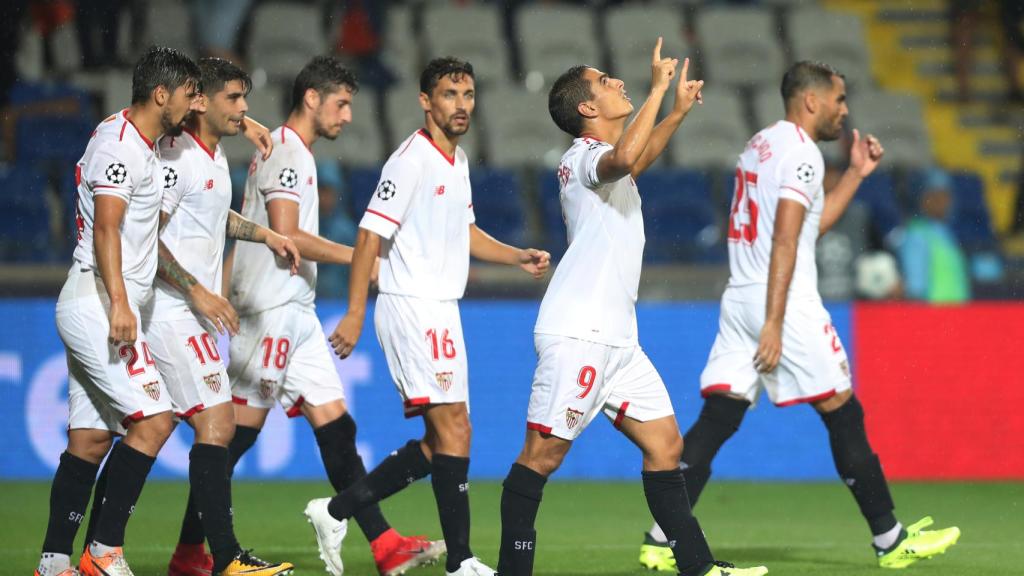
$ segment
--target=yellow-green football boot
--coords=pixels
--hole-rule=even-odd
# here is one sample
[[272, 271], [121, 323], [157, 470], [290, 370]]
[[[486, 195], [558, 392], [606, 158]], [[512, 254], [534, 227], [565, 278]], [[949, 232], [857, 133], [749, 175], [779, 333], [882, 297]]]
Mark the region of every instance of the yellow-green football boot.
[[672, 550], [669, 546], [667, 542], [661, 542], [652, 538], [649, 533], [645, 533], [644, 537], [644, 541], [640, 549], [640, 553], [639, 560], [642, 566], [648, 569], [658, 571], [676, 573], [676, 561]]
[[957, 542], [960, 536], [960, 531], [958, 527], [953, 527], [937, 530], [922, 530], [934, 523], [933, 519], [929, 516], [906, 528], [906, 535], [891, 548], [884, 550], [875, 547], [876, 553], [880, 567], [896, 569], [904, 568], [920, 560], [927, 559], [943, 553]]
[[705, 571], [704, 576], [762, 576], [768, 573], [768, 569], [763, 566], [759, 566], [747, 568], [738, 568], [727, 562], [715, 561], [706, 573]]

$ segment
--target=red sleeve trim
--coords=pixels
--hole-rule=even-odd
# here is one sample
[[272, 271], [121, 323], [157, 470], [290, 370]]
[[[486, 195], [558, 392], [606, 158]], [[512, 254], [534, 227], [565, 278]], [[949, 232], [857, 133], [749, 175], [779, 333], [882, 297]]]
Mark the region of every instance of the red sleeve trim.
[[284, 189], [274, 189], [267, 191], [261, 191], [262, 194], [266, 196], [267, 195], [277, 193], [284, 193], [293, 195], [301, 198], [300, 194], [296, 192]]
[[399, 221], [380, 212], [371, 209], [367, 209], [366, 212], [377, 216], [382, 218], [396, 225], [400, 225]]
[[618, 411], [614, 420], [613, 425], [616, 429], [621, 429], [621, 424], [625, 416], [630, 403], [627, 401], [622, 403]]
[[811, 198], [804, 192], [794, 187], [785, 185], [780, 187], [786, 189], [787, 189], [797, 193], [804, 197], [808, 202], [808, 203], [812, 202]]
[[301, 408], [305, 401], [304, 397], [300, 396], [293, 405], [286, 411], [286, 415], [290, 418], [295, 418], [302, 415]]
[[731, 384], [714, 384], [701, 389], [700, 393], [702, 398], [706, 398], [715, 393], [722, 392], [727, 392], [731, 391]]
[[836, 395], [836, 390], [833, 389], [820, 394], [802, 398], [799, 398], [775, 404], [778, 407], [786, 407], [802, 403], [808, 403], [826, 399]]
[[118, 186], [110, 185], [106, 185], [99, 184], [91, 187], [94, 189], [109, 189], [122, 190], [130, 193], [130, 189]]
[[551, 434], [552, 428], [538, 423], [532, 422], [527, 422], [527, 429], [539, 432], [543, 434]]

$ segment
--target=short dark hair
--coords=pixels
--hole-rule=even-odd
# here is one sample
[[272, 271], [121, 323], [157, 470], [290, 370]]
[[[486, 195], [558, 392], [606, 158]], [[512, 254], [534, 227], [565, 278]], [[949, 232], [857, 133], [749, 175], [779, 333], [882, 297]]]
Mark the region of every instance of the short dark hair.
[[316, 56], [310, 62], [306, 64], [296, 77], [292, 89], [292, 111], [300, 110], [306, 90], [313, 89], [322, 96], [339, 89], [343, 86], [348, 88], [353, 94], [359, 90], [358, 80], [354, 72], [346, 67], [336, 58], [329, 56]]
[[589, 66], [579, 65], [571, 68], [556, 79], [549, 93], [548, 102], [549, 113], [554, 122], [560, 129], [574, 137], [579, 136], [583, 129], [583, 118], [579, 113], [578, 108], [579, 104], [594, 98], [590, 81], [583, 76]]
[[201, 80], [204, 94], [211, 95], [220, 92], [228, 82], [238, 81], [242, 83], [244, 94], [248, 95], [252, 87], [252, 82], [250, 76], [238, 66], [226, 59], [211, 57], [204, 57], [197, 62], [201, 73]]
[[794, 63], [784, 74], [781, 86], [781, 93], [784, 105], [788, 106], [791, 99], [807, 89], [814, 87], [831, 87], [833, 76], [843, 77], [833, 66], [822, 62], [805, 60]]
[[132, 77], [132, 104], [138, 104], [146, 102], [157, 87], [162, 86], [172, 92], [179, 87], [195, 83], [198, 90], [202, 88], [201, 75], [200, 69], [194, 61], [183, 53], [172, 48], [155, 46], [149, 48], [135, 64]]
[[441, 78], [452, 76], [454, 80], [460, 80], [462, 77], [467, 76], [475, 80], [475, 76], [472, 64], [467, 61], [451, 56], [432, 59], [424, 69], [420, 77], [420, 91], [429, 95], [439, 82]]

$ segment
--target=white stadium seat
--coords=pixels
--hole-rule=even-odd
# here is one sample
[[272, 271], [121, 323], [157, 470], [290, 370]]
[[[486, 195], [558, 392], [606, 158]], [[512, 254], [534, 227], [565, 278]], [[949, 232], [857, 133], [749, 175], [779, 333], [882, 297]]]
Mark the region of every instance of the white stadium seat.
[[921, 167], [933, 164], [929, 137], [924, 121], [923, 107], [919, 98], [909, 93], [879, 92], [857, 93], [850, 103], [852, 126], [858, 127], [862, 134], [872, 133], [879, 138], [886, 151], [886, 162], [900, 166]]
[[281, 80], [291, 82], [297, 73], [313, 56], [327, 53], [328, 49], [322, 16], [317, 6], [294, 3], [267, 2], [259, 5], [253, 13], [249, 44], [249, 60], [264, 70], [271, 81]]
[[567, 148], [570, 138], [558, 129], [548, 114], [546, 93], [535, 93], [509, 86], [492, 88], [488, 93], [483, 108], [485, 124], [480, 134], [486, 142], [490, 157], [490, 165], [495, 167], [556, 166], [561, 156]]
[[628, 89], [645, 94], [650, 82], [650, 62], [652, 51], [658, 36], [663, 36], [662, 56], [682, 59], [688, 56], [692, 58], [694, 54], [684, 39], [682, 14], [678, 7], [666, 6], [635, 6], [623, 5], [609, 9], [606, 18], [606, 36], [610, 43], [612, 74], [625, 81]]
[[520, 9], [517, 15], [517, 33], [520, 39], [523, 74], [540, 73], [544, 86], [549, 86], [560, 75], [573, 66], [583, 64], [601, 67], [601, 51], [596, 40], [597, 34], [593, 10], [589, 8], [564, 5], [544, 5], [527, 5]]
[[861, 17], [851, 13], [827, 11], [818, 9], [792, 11], [788, 19], [788, 30], [794, 50], [794, 60], [812, 59], [830, 64], [845, 76], [848, 85], [864, 89], [873, 85], [865, 33]]
[[704, 103], [694, 106], [681, 127], [672, 140], [669, 151], [674, 164], [690, 168], [729, 167], [734, 165], [746, 142], [752, 135], [745, 121], [741, 101], [737, 94], [729, 90], [705, 90], [703, 91]]
[[430, 7], [425, 10], [423, 21], [424, 40], [429, 58], [448, 56], [455, 56], [469, 61], [474, 67], [474, 75], [479, 83], [507, 82], [509, 75], [508, 51], [505, 44], [500, 11], [496, 4], [474, 4], [463, 6], [448, 4]]
[[698, 16], [697, 30], [703, 46], [707, 80], [716, 86], [731, 85], [778, 85], [784, 70], [784, 57], [778, 41], [778, 32], [771, 11], [755, 8], [712, 7], [701, 11]]

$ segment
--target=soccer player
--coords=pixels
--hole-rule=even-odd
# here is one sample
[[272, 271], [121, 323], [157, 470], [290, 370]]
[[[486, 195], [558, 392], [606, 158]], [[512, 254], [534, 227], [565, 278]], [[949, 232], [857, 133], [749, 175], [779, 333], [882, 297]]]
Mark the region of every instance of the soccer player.
[[49, 522], [37, 576], [70, 576], [77, 573], [70, 563], [74, 537], [84, 515], [100, 462], [107, 455], [115, 432], [125, 436], [109, 456], [110, 476], [105, 504], [97, 522], [95, 534], [83, 553], [78, 568], [87, 576], [131, 576], [122, 550], [126, 525], [159, 450], [173, 429], [171, 399], [155, 366], [140, 320], [140, 311], [153, 296], [152, 285], [157, 268], [157, 248], [162, 176], [155, 142], [161, 134], [179, 126], [196, 103], [200, 74], [196, 64], [177, 50], [153, 47], [134, 65], [131, 106], [100, 122], [76, 167], [77, 199], [77, 241], [73, 262], [56, 307], [56, 326], [66, 349], [69, 375], [69, 421], [68, 448], [61, 456], [51, 489]]
[[685, 60], [675, 87], [673, 108], [663, 120], [655, 125], [657, 113], [676, 73], [678, 59], [661, 57], [662, 38], [658, 38], [652, 54], [650, 92], [632, 122], [627, 122], [634, 109], [623, 82], [589, 66], [574, 66], [560, 76], [550, 89], [548, 104], [550, 116], [558, 127], [575, 138], [562, 158], [557, 173], [569, 244], [542, 301], [535, 329], [535, 345], [538, 357], [529, 404], [525, 445], [505, 479], [501, 502], [502, 532], [498, 571], [502, 576], [531, 576], [536, 545], [535, 521], [547, 479], [560, 465], [574, 441], [599, 413], [604, 413], [642, 453], [644, 491], [651, 513], [665, 526], [683, 576], [712, 575], [757, 576], [768, 572], [764, 567], [740, 569], [714, 559], [697, 520], [691, 515], [684, 479], [678, 463], [682, 443], [669, 395], [656, 369], [639, 345], [635, 311], [645, 240], [640, 196], [635, 181], [658, 157], [701, 95], [703, 81], [687, 80], [689, 60]]
[[426, 434], [420, 439], [411, 440], [384, 460], [369, 475], [335, 497], [312, 500], [305, 511], [314, 526], [320, 552], [330, 574], [342, 575], [341, 546], [347, 530], [347, 519], [430, 474], [447, 551], [446, 572], [451, 575], [474, 576], [494, 574], [471, 551], [468, 471], [470, 442], [467, 358], [458, 306], [466, 285], [470, 255], [482, 260], [519, 267], [538, 279], [545, 275], [551, 256], [537, 249], [521, 249], [500, 243], [475, 225], [467, 158], [457, 142], [468, 131], [475, 104], [475, 82], [472, 64], [452, 57], [432, 59], [421, 74], [419, 100], [425, 116], [425, 127], [410, 135], [387, 160], [374, 194], [360, 223], [352, 269], [348, 311], [329, 339], [342, 359], [351, 354], [363, 327], [370, 274], [377, 253], [381, 254], [379, 291], [375, 311], [375, 327], [393, 379], [404, 403], [406, 417], [422, 415]]
[[[784, 75], [781, 88], [787, 117], [758, 132], [747, 144], [736, 167], [736, 193], [730, 214], [729, 243], [730, 279], [722, 299], [720, 327], [700, 382], [705, 402], [697, 421], [686, 434], [682, 459], [691, 505], [695, 504], [711, 473], [711, 462], [721, 446], [732, 436], [763, 387], [776, 406], [811, 403], [827, 429], [836, 470], [852, 493], [873, 535], [873, 545], [881, 567], [900, 568], [945, 551], [959, 539], [959, 529], [921, 530], [932, 523], [930, 517], [906, 528], [893, 516], [894, 506], [879, 459], [870, 446], [865, 431], [863, 410], [852, 390], [847, 356], [818, 294], [815, 249], [817, 238], [835, 224], [845, 210], [863, 179], [876, 169], [885, 151], [877, 139], [854, 130], [849, 168], [828, 195], [823, 190], [824, 161], [816, 142], [837, 140], [848, 112], [844, 78], [828, 64], [805, 61], [794, 64]], [[673, 536], [662, 534], [658, 517], [640, 555], [644, 566], [673, 571], [671, 562], [665, 562], [664, 542]]]
[[[143, 311], [150, 350], [170, 394], [175, 413], [196, 431], [190, 458], [190, 505], [201, 520], [202, 529], [194, 539], [186, 525], [167, 572], [171, 576], [197, 576], [203, 574], [269, 576], [288, 573], [294, 567], [289, 563], [267, 563], [242, 549], [233, 533], [228, 445], [234, 434], [234, 418], [229, 381], [217, 347], [214, 331], [238, 333], [238, 316], [228, 301], [220, 295], [225, 235], [238, 240], [262, 243], [296, 270], [301, 257], [290, 239], [249, 221], [229, 209], [232, 195], [229, 168], [220, 145], [221, 138], [239, 134], [247, 111], [246, 96], [251, 88], [250, 76], [229, 61], [207, 57], [199, 61], [203, 89], [201, 111], [193, 112], [183, 130], [160, 139], [163, 193], [157, 283], [151, 308]], [[212, 557], [203, 549], [203, 534], [209, 540]]]
[[[254, 156], [246, 186], [241, 214], [248, 219], [292, 239], [303, 258], [294, 276], [271, 252], [253, 243], [240, 243], [235, 246], [229, 298], [240, 316], [239, 333], [231, 340], [229, 370], [236, 417], [235, 435], [229, 447], [232, 466], [253, 445], [270, 409], [279, 402], [291, 417], [304, 416], [313, 429], [328, 478], [335, 490], [341, 491], [365, 475], [365, 467], [356, 449], [356, 423], [346, 408], [343, 389], [316, 313], [314, 301], [317, 263], [350, 264], [353, 249], [318, 236], [318, 191], [315, 160], [310, 147], [320, 138], [335, 139], [352, 117], [352, 102], [358, 86], [355, 76], [332, 57], [315, 57], [298, 74], [293, 84], [291, 113], [284, 125], [273, 131], [274, 150], [267, 160]], [[356, 519], [370, 543], [379, 573], [390, 576], [436, 560], [444, 553], [443, 543], [402, 536], [388, 524], [377, 505], [362, 509]]]

